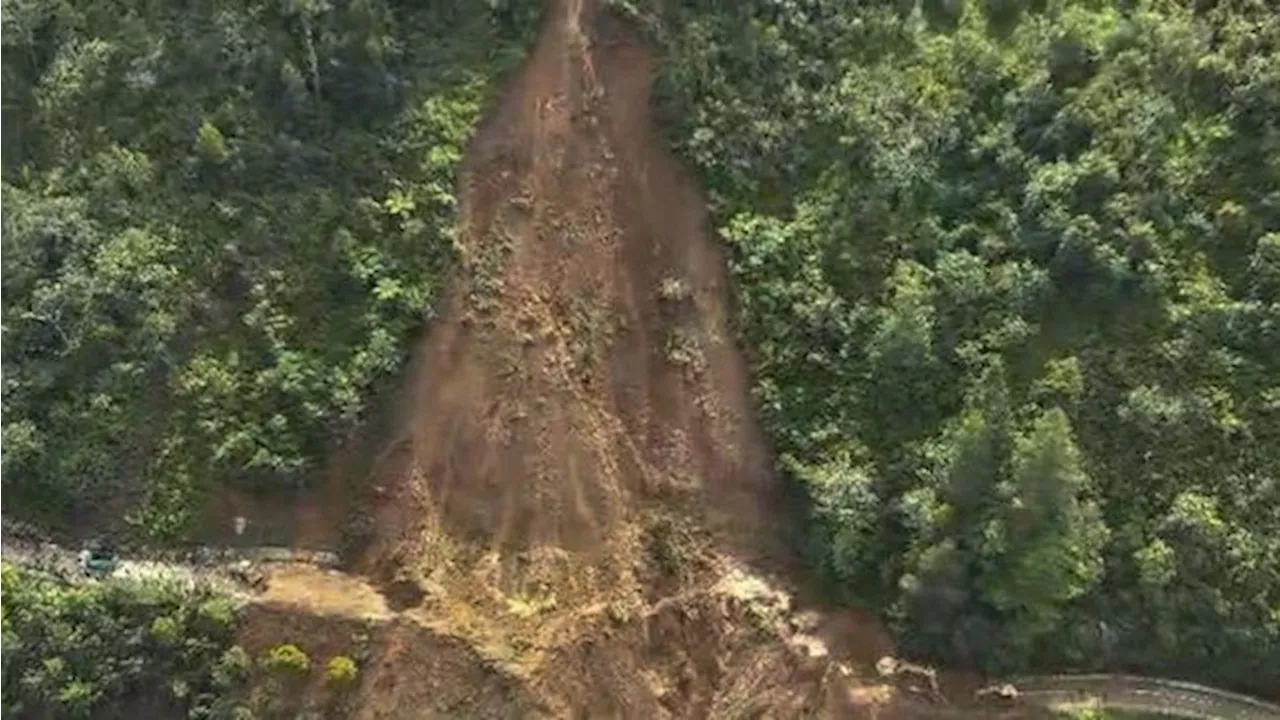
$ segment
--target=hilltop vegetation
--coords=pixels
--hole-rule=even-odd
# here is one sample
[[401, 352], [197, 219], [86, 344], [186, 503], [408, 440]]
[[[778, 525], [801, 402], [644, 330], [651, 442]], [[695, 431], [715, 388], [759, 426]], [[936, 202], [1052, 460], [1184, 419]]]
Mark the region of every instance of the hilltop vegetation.
[[3, 11], [4, 125], [4, 484], [6, 509], [61, 523], [124, 497], [136, 502], [135, 526], [150, 537], [179, 537], [211, 485], [288, 486], [309, 481], [333, 441], [365, 418], [374, 389], [401, 367], [412, 335], [429, 316], [452, 263], [456, 173], [464, 145], [497, 78], [516, 61], [536, 29], [537, 4], [471, 0], [406, 7], [376, 0], [339, 4], [313, 0], [184, 6], [156, 3], [5, 0]]
[[843, 595], [892, 616], [909, 651], [1004, 673], [1034, 667], [1115, 667], [1209, 679], [1262, 691], [1280, 683], [1280, 324], [1280, 18], [1263, 2], [939, 0], [860, 4], [823, 0], [761, 0], [734, 4], [699, 2], [651, 13], [630, 5], [663, 48], [663, 106], [677, 146], [699, 171], [711, 196], [718, 230], [732, 246], [744, 335], [757, 364], [758, 402], [777, 442], [783, 467], [808, 491], [811, 552]]

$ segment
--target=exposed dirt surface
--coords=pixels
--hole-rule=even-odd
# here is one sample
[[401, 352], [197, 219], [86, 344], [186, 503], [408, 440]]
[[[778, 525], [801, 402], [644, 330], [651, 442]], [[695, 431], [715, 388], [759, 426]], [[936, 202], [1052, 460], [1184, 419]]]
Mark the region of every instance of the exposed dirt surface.
[[748, 405], [747, 375], [727, 320], [725, 261], [707, 232], [702, 200], [648, 124], [650, 58], [627, 30], [592, 6], [563, 2], [549, 14], [535, 50], [479, 130], [465, 162], [459, 242], [466, 266], [447, 311], [426, 337], [404, 398], [401, 424], [373, 472], [381, 497], [374, 540], [359, 567], [393, 589], [416, 585], [403, 599], [484, 643], [534, 641], [524, 630], [556, 644], [574, 632], [581, 609], [610, 604], [640, 605], [656, 584], [673, 591], [707, 577], [722, 552], [757, 561], [779, 553], [774, 531], [781, 501]]
[[284, 607], [290, 607], [321, 616], [331, 615], [356, 619], [385, 620], [391, 616], [385, 597], [360, 579], [334, 570], [327, 570], [305, 565], [292, 565], [279, 568], [270, 573], [265, 592], [257, 598], [257, 602]]
[[779, 500], [747, 401], [747, 375], [728, 323], [726, 263], [707, 232], [702, 200], [649, 125], [650, 59], [640, 44], [610, 16], [565, 0], [550, 14], [533, 54], [480, 128], [466, 158], [459, 240], [466, 269], [449, 306], [421, 347], [396, 436], [375, 468], [375, 481], [385, 491], [367, 567], [372, 571], [481, 576], [480, 585], [520, 593], [539, 583], [554, 585], [564, 601], [620, 592], [640, 593], [645, 581], [635, 576], [647, 524], [658, 508], [688, 520], [715, 541], [755, 555], [769, 550]]
[[419, 609], [392, 614], [360, 580], [309, 566], [273, 567], [267, 591], [248, 606], [242, 645], [257, 655], [280, 643], [298, 644], [312, 659], [314, 670], [302, 689], [287, 696], [294, 711], [330, 707], [321, 669], [336, 654], [359, 658], [363, 680], [356, 691], [342, 698], [344, 714], [359, 718], [770, 717], [906, 717], [892, 687], [858, 680], [862, 658], [835, 659], [820, 615], [796, 609], [793, 598], [746, 568], [729, 569], [716, 583], [633, 608], [600, 605], [577, 609], [571, 628], [562, 621], [549, 624], [546, 638], [564, 642], [526, 647], [502, 646], [497, 638], [456, 633], [447, 619]]

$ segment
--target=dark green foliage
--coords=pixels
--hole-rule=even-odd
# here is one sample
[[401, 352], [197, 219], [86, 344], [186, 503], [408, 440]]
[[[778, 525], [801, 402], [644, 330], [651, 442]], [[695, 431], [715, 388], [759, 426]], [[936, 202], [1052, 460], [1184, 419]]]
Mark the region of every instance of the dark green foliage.
[[890, 613], [908, 650], [1005, 673], [1033, 666], [1112, 667], [1203, 678], [1260, 691], [1280, 682], [1280, 331], [1280, 18], [1263, 2], [1203, 3], [1200, 11], [1172, 1], [994, 0], [849, 3], [821, 0], [720, 3], [707, 0], [636, 12], [664, 53], [658, 94], [676, 148], [701, 172], [720, 232], [731, 244], [746, 337], [757, 360], [758, 400], [789, 472], [810, 490], [812, 549], [843, 594]]
[[180, 534], [212, 481], [275, 486], [306, 482], [327, 448], [365, 416], [372, 391], [401, 365], [411, 333], [429, 318], [453, 255], [456, 170], [468, 135], [497, 76], [516, 61], [536, 26], [537, 3], [466, 0], [401, 7], [379, 0], [345, 3], [307, 2], [184, 5], [4, 0], [4, 484], [7, 507], [58, 521], [121, 496], [144, 499], [133, 519], [150, 536]]
[[204, 589], [186, 590], [157, 581], [116, 581], [73, 587], [36, 572], [5, 565], [3, 569], [3, 714], [5, 718], [97, 718], [136, 717], [140, 707], [147, 716], [180, 718], [228, 717], [247, 677], [246, 668], [235, 660], [244, 653], [232, 645], [237, 613], [229, 600]]

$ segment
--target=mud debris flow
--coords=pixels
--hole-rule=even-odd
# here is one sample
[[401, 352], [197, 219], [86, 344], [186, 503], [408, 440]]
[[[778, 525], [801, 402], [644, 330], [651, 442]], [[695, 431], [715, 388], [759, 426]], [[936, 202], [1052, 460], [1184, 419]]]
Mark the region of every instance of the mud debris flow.
[[[703, 202], [648, 123], [649, 57], [630, 32], [591, 3], [556, 3], [531, 56], [477, 131], [465, 160], [460, 239], [465, 265], [448, 310], [431, 328], [419, 352], [417, 371], [406, 392], [401, 424], [375, 472], [377, 484], [390, 489], [378, 518], [378, 540], [369, 557], [370, 569], [414, 562], [450, 542], [496, 550], [504, 560], [549, 547], [564, 552], [529, 561], [559, 573], [559, 565], [585, 563], [599, 569], [598, 590], [636, 585], [630, 567], [612, 565], [610, 558], [634, 559], [633, 545], [652, 503], [679, 513], [705, 514], [712, 530], [757, 537], [770, 510], [771, 479], [747, 402], [746, 374], [727, 322], [725, 263], [705, 229]], [[513, 583], [532, 572], [504, 563], [495, 575]]]
[[[668, 150], [650, 119], [651, 57], [632, 30], [591, 0], [565, 0], [547, 5], [536, 46], [479, 125], [464, 162], [458, 242], [464, 262], [445, 308], [421, 342], [388, 439], [367, 481], [378, 491], [371, 540], [353, 564], [387, 600], [384, 608], [358, 588], [347, 593], [352, 609], [385, 621], [356, 706], [359, 717], [457, 716], [454, 685], [491, 699], [495, 716], [733, 717], [753, 708], [782, 714], [812, 712], [850, 701], [853, 678], [815, 629], [795, 630], [791, 595], [764, 578], [788, 563], [778, 531], [783, 503], [749, 404], [748, 375], [731, 326], [726, 258], [707, 228], [704, 199]], [[277, 574], [272, 606], [308, 607], [305, 576]], [[866, 660], [889, 646], [875, 628], [860, 638]], [[343, 592], [330, 577], [316, 593]]]

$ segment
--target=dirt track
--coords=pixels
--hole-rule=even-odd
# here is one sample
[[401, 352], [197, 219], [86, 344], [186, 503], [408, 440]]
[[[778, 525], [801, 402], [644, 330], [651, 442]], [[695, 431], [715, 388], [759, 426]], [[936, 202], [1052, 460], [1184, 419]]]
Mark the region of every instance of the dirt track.
[[[291, 596], [308, 598], [308, 610], [317, 606], [311, 599], [313, 592], [325, 589], [326, 584], [343, 583], [342, 595], [364, 587], [363, 596], [374, 595], [381, 601], [381, 596], [359, 579], [338, 572], [339, 559], [336, 554], [274, 546], [228, 548], [197, 547], [184, 550], [133, 548], [125, 551], [109, 578], [117, 580], [167, 581], [187, 586], [207, 585], [245, 601], [273, 601]], [[0, 555], [6, 563], [38, 570], [66, 582], [76, 584], [93, 581], [81, 569], [77, 551], [58, 544], [35, 529], [4, 518], [0, 538]], [[271, 574], [273, 582], [270, 593], [264, 598], [258, 598], [235, 567], [246, 562], [252, 567]], [[324, 592], [316, 595], [323, 599]]]

